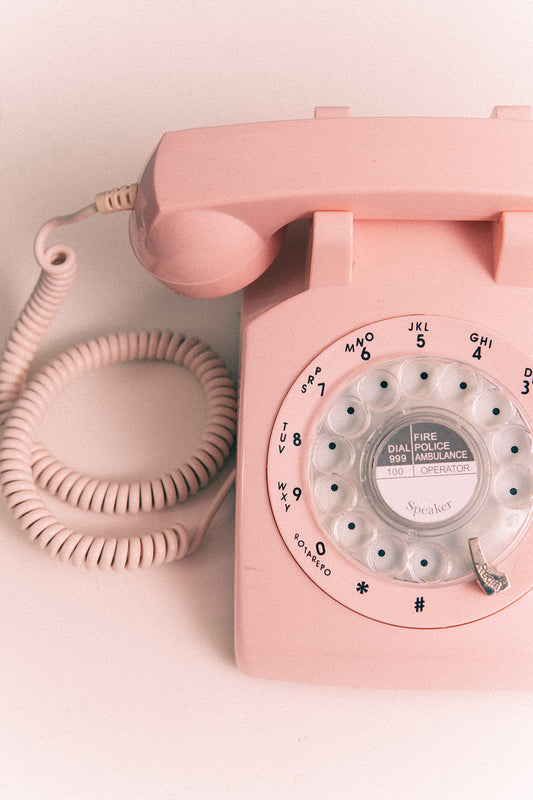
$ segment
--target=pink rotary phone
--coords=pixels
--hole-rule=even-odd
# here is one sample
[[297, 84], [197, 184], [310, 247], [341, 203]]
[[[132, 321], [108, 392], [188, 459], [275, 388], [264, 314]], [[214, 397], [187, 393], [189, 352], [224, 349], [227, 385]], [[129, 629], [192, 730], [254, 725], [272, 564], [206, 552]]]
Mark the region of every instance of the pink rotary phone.
[[237, 662], [246, 673], [264, 677], [378, 687], [481, 688], [533, 686], [533, 530], [533, 324], [533, 121], [527, 107], [497, 107], [491, 119], [352, 118], [345, 108], [320, 108], [313, 120], [242, 125], [165, 134], [138, 183], [130, 227], [132, 246], [141, 263], [176, 293], [206, 298], [243, 289], [238, 433], [235, 616]]

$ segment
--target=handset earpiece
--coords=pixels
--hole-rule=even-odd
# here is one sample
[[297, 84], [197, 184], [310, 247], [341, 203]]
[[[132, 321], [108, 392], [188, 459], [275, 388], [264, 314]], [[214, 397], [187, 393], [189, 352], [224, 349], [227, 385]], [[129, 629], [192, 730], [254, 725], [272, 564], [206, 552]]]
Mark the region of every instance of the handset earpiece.
[[[241, 219], [216, 210], [174, 211], [158, 214], [147, 230], [143, 214], [136, 209], [130, 221], [130, 236], [133, 248], [141, 263], [157, 278], [172, 290], [185, 296], [196, 298], [210, 298], [230, 294], [243, 288], [258, 278], [273, 262], [283, 242], [283, 231], [276, 232], [272, 237], [265, 238]], [[139, 203], [143, 204], [142, 189]]]
[[[164, 135], [140, 178], [134, 212], [130, 220], [130, 239], [135, 253], [142, 264], [170, 289], [189, 297], [208, 298], [230, 294], [243, 288], [258, 278], [276, 258], [284, 238], [284, 223], [276, 212], [274, 221], [265, 209], [258, 172], [265, 169], [266, 164], [259, 163], [261, 148], [248, 150], [251, 161], [255, 162], [245, 174], [247, 159], [242, 160], [243, 130], [245, 140], [255, 125], [247, 125], [168, 133]], [[279, 188], [274, 199], [274, 206], [279, 204], [280, 193]]]

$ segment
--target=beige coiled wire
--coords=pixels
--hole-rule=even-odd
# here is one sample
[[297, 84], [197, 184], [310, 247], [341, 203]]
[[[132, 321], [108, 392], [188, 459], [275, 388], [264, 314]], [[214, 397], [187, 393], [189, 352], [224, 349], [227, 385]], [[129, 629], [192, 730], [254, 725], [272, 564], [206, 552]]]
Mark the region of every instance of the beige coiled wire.
[[[98, 212], [95, 204], [71, 216], [53, 219], [42, 228], [36, 239], [35, 252], [42, 271], [35, 289], [13, 328], [0, 365], [0, 421], [5, 427], [0, 453], [0, 482], [9, 507], [23, 530], [50, 554], [77, 565], [116, 570], [163, 563], [182, 557], [197, 548], [210, 522], [234, 481], [234, 471], [226, 478], [192, 541], [186, 528], [179, 523], [159, 531], [131, 537], [96, 537], [74, 531], [59, 521], [44, 504], [37, 487], [44, 488], [66, 502], [85, 510], [112, 513], [158, 510], [186, 500], [212, 481], [223, 465], [234, 442], [237, 412], [236, 392], [230, 374], [218, 356], [205, 343], [171, 332], [120, 333], [95, 339], [71, 348], [55, 358], [26, 385], [26, 376], [40, 341], [68, 294], [75, 278], [76, 260], [72, 250], [61, 245], [44, 250], [45, 239], [56, 226], [80, 220]], [[174, 470], [155, 478], [132, 483], [107, 481], [78, 473], [51, 454], [38, 440], [38, 429], [47, 410], [61, 392], [75, 380], [90, 371], [109, 365], [132, 360], [163, 360], [188, 368], [201, 384], [207, 398], [207, 417], [201, 441], [189, 459]]]

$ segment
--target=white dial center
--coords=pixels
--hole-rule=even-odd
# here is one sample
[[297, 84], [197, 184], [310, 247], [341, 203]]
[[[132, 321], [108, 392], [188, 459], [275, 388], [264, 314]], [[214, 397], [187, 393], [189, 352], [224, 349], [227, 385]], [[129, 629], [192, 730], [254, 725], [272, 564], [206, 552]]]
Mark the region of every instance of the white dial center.
[[372, 478], [378, 493], [385, 503], [395, 514], [418, 527], [435, 527], [459, 514], [473, 498], [479, 482], [479, 471], [472, 444], [466, 439], [466, 435], [447, 424], [428, 417], [423, 419], [419, 416], [410, 421], [403, 421], [391, 429], [379, 440], [372, 453]]

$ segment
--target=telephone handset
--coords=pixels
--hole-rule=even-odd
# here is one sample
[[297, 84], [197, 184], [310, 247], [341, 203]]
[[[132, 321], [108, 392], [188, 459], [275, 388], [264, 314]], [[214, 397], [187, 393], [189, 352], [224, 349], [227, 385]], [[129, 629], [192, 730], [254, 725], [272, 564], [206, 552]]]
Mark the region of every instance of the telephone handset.
[[497, 107], [491, 119], [356, 119], [346, 109], [318, 108], [314, 120], [233, 126], [165, 134], [136, 187], [129, 232], [133, 248], [142, 264], [171, 289], [193, 297], [209, 297], [243, 289], [236, 502], [236, 649], [238, 665], [249, 674], [274, 678], [376, 686], [453, 688], [532, 686], [533, 647], [528, 629], [533, 619], [533, 329], [530, 323], [533, 294], [533, 120], [527, 107]]
[[[531, 220], [503, 213], [530, 211], [532, 202], [531, 125], [528, 108], [498, 107], [494, 113], [499, 119], [351, 118], [345, 109], [318, 109], [314, 120], [250, 124], [166, 133], [157, 147], [140, 180], [129, 233], [137, 257], [157, 278], [179, 293], [194, 297], [220, 296], [243, 288], [261, 275], [273, 261], [280, 248], [286, 224], [313, 216], [316, 211], [348, 211], [358, 220], [471, 220], [524, 226], [527, 232]], [[533, 279], [520, 260], [511, 267], [502, 265], [497, 253], [502, 282], [533, 286]]]

